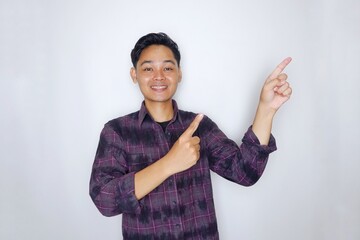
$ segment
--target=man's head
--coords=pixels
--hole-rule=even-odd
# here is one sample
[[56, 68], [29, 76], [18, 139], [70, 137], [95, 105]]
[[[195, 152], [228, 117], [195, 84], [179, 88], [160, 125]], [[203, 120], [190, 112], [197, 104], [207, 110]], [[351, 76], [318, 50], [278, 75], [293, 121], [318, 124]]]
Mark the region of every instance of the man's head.
[[148, 106], [152, 103], [162, 103], [171, 104], [171, 100], [176, 91], [178, 83], [182, 80], [182, 73], [179, 65], [180, 61], [180, 53], [177, 44], [164, 33], [159, 33], [157, 34], [151, 33], [139, 39], [131, 53], [132, 60], [134, 67], [131, 68], [130, 73], [132, 79], [134, 83], [138, 84], [141, 91], [145, 99], [145, 102]]
[[180, 62], [181, 56], [179, 51], [178, 46], [169, 36], [164, 33], [150, 33], [140, 38], [135, 45], [134, 49], [131, 52], [131, 58], [133, 66], [135, 69], [137, 66], [138, 61], [140, 57], [140, 56], [144, 49], [152, 45], [162, 45], [168, 47], [172, 52], [177, 62], [178, 66], [180, 66]]

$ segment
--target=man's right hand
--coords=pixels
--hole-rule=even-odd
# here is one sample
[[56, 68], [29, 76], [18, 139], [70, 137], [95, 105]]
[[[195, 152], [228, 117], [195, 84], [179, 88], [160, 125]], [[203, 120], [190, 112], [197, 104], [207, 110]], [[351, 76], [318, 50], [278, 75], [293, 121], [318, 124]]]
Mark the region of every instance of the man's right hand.
[[196, 131], [200, 123], [203, 118], [203, 114], [198, 114], [188, 128], [184, 132], [175, 143], [168, 153], [162, 158], [145, 168], [135, 174], [135, 195], [137, 199], [141, 199], [157, 187], [170, 176], [179, 172], [186, 170], [195, 165], [198, 160], [200, 156], [200, 138], [196, 136], [193, 137], [194, 132]]
[[197, 129], [200, 123], [203, 118], [203, 114], [198, 114], [190, 125], [179, 138], [175, 143], [168, 153], [167, 153], [163, 159], [165, 162], [168, 174], [171, 175], [181, 172], [188, 169], [196, 164], [200, 156], [200, 138], [196, 136], [192, 136]]

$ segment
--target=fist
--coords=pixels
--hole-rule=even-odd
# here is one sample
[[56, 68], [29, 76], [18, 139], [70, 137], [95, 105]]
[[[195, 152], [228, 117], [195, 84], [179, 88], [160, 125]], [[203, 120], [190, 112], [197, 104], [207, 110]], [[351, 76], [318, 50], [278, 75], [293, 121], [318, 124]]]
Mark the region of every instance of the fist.
[[186, 170], [195, 165], [200, 157], [200, 138], [196, 136], [192, 136], [197, 129], [200, 123], [203, 118], [203, 114], [198, 114], [188, 128], [184, 132], [175, 143], [168, 153], [165, 157], [168, 171], [170, 175]]

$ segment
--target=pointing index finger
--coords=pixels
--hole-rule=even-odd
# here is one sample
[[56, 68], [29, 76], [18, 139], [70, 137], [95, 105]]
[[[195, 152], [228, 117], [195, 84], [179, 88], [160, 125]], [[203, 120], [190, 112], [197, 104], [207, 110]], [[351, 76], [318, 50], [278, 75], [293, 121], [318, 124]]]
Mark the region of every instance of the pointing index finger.
[[274, 70], [269, 76], [268, 79], [269, 80], [276, 78], [286, 67], [292, 60], [292, 58], [290, 57], [288, 57], [284, 59]]
[[192, 136], [197, 129], [200, 123], [203, 118], [204, 115], [203, 114], [199, 114], [194, 118], [193, 122], [190, 125], [185, 131], [183, 134], [183, 135], [187, 135], [188, 137], [192, 137]]

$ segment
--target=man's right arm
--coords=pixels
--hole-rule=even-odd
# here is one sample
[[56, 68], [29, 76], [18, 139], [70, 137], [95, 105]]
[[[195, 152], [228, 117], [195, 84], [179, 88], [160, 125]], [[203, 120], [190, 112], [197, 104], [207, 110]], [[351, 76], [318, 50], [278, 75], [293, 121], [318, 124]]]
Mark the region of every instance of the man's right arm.
[[105, 216], [114, 216], [125, 212], [130, 213], [135, 213], [140, 211], [140, 205], [134, 194], [134, 173], [129, 173], [126, 161], [126, 154], [122, 148], [121, 150], [121, 139], [111, 126], [105, 125], [101, 133], [99, 142], [92, 170], [90, 181], [90, 195], [94, 203], [100, 212]]
[[179, 138], [171, 149], [165, 156], [154, 163], [136, 173], [128, 171], [125, 152], [120, 148], [121, 142], [119, 135], [109, 126], [105, 126], [101, 134], [98, 148], [92, 170], [90, 182], [90, 195], [93, 201], [101, 213], [106, 216], [113, 216], [124, 212], [133, 213], [140, 211], [140, 206], [138, 201], [149, 193], [158, 186], [170, 176], [174, 174], [185, 170], [195, 165], [199, 158], [200, 146], [200, 138], [192, 136], [204, 115], [198, 115], [188, 128]]

